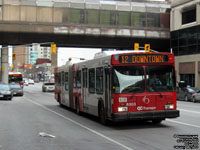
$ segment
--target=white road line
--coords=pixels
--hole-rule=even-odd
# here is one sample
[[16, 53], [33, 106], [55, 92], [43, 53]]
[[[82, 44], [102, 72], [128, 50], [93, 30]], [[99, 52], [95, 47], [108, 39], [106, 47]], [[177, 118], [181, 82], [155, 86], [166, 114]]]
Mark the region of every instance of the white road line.
[[196, 128], [200, 128], [200, 126], [199, 125], [195, 125], [182, 122], [178, 121], [172, 120], [167, 119], [167, 121], [175, 123], [184, 125], [189, 126], [195, 127]]
[[34, 104], [39, 106], [44, 109], [57, 115], [65, 119], [70, 121], [79, 126], [85, 129], [86, 129], [91, 132], [108, 140], [109, 141], [110, 141], [126, 149], [127, 150], [135, 150], [122, 144], [102, 134], [94, 130], [79, 123], [65, 116], [63, 116], [63, 115], [56, 112], [36, 102], [26, 97], [27, 98], [22, 97], [25, 99]]
[[199, 111], [195, 111], [183, 109], [177, 109], [181, 111], [193, 113], [200, 114], [200, 112]]
[[187, 106], [189, 105], [186, 106], [182, 104], [177, 104], [179, 110], [179, 106], [183, 107], [194, 108], [199, 109], [200, 105], [198, 106]]
[[[178, 121], [167, 119], [167, 121], [180, 124], [194, 127], [199, 128], [200, 128], [200, 126], [199, 125], [195, 125], [191, 124]], [[187, 110], [183, 109], [177, 109], [181, 111], [193, 113], [200, 114], [200, 112], [196, 111]]]

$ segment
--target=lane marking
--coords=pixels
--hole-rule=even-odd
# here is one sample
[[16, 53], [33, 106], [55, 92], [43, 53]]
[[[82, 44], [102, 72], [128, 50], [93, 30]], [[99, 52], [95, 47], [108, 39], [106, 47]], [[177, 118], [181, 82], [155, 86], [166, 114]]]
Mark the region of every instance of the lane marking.
[[199, 125], [195, 125], [182, 122], [178, 121], [171, 120], [167, 119], [167, 121], [175, 123], [184, 125], [189, 126], [195, 127], [196, 128], [200, 128], [200, 126]]
[[181, 104], [177, 104], [178, 109], [180, 107], [178, 106], [185, 107], [194, 108], [199, 109], [200, 105], [198, 107], [196, 106], [190, 106], [186, 105], [188, 106]]
[[127, 150], [135, 150], [122, 144], [116, 141], [115, 140], [108, 137], [90, 128], [75, 121], [65, 116], [63, 116], [63, 115], [56, 112], [40, 104], [26, 97], [27, 98], [22, 97], [25, 99], [34, 104], [39, 106], [44, 109], [57, 115], [69, 121], [70, 121], [75, 124], [95, 134], [108, 140], [108, 141], [112, 141], [111, 142], [116, 144], [126, 149]]
[[195, 111], [183, 109], [177, 109], [181, 111], [193, 113], [200, 114], [200, 112], [199, 111]]

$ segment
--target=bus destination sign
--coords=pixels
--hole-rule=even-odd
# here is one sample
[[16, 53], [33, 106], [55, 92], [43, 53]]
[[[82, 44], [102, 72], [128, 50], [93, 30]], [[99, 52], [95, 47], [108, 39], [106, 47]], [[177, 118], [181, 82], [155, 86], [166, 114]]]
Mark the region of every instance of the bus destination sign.
[[125, 55], [120, 55], [119, 58], [119, 62], [123, 64], [138, 63], [161, 63], [168, 62], [168, 55], [158, 54], [129, 54]]

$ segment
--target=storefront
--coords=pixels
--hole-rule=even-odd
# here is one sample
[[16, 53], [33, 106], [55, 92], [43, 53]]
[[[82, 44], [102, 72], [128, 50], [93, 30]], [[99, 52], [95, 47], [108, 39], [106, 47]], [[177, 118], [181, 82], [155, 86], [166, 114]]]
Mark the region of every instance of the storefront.
[[175, 61], [176, 73], [177, 81], [185, 81], [187, 84], [188, 85], [192, 87], [196, 87], [200, 88], [200, 54], [196, 54], [192, 55], [188, 55], [180, 56], [175, 57]]

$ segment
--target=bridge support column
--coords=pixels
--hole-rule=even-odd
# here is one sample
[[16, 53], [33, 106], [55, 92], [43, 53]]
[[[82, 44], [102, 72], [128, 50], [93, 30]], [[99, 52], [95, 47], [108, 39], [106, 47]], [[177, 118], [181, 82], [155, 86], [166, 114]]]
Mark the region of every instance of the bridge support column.
[[1, 50], [1, 81], [4, 83], [8, 83], [8, 47], [3, 47]]
[[56, 48], [56, 53], [51, 53], [51, 64], [52, 68], [51, 73], [54, 74], [54, 70], [57, 66], [57, 58], [58, 52], [58, 48]]

